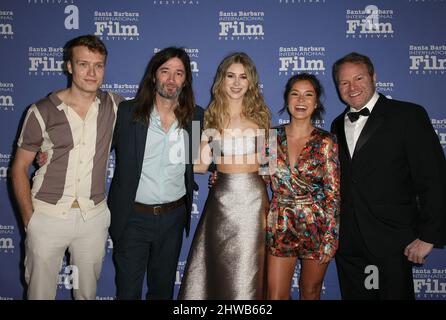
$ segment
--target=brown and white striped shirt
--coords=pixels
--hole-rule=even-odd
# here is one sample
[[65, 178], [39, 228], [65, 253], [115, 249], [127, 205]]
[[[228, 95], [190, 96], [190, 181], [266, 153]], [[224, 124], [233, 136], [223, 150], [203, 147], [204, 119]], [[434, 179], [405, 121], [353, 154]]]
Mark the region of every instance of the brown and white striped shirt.
[[26, 150], [34, 152], [42, 151], [48, 153], [48, 161], [36, 171], [31, 191], [34, 210], [38, 210], [44, 213], [65, 218], [74, 201], [77, 200], [84, 219], [88, 219], [103, 211], [106, 205], [105, 180], [110, 148], [113, 134], [113, 130], [116, 120], [117, 108], [123, 98], [113, 93], [98, 90], [97, 95], [84, 120], [75, 111], [59, 99], [55, 92], [31, 106], [26, 116], [18, 142], [18, 146]]

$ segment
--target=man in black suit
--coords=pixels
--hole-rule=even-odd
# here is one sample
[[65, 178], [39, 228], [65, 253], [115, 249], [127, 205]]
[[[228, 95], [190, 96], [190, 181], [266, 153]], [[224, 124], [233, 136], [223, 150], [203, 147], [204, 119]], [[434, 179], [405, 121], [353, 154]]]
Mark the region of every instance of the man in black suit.
[[116, 155], [116, 165], [109, 193], [108, 202], [111, 213], [111, 225], [109, 230], [114, 243], [114, 258], [116, 269], [117, 299], [141, 299], [143, 280], [146, 273], [149, 290], [147, 299], [172, 299], [177, 265], [182, 243], [184, 228], [187, 236], [189, 231], [193, 189], [195, 184], [193, 179], [192, 152], [198, 148], [200, 130], [204, 111], [195, 104], [192, 86], [192, 76], [189, 57], [183, 49], [170, 47], [157, 52], [149, 62], [135, 99], [120, 103], [113, 139], [113, 145]]
[[357, 53], [350, 53], [333, 64], [333, 75], [340, 96], [347, 106], [343, 113], [332, 122], [332, 130], [338, 137], [341, 172], [341, 198], [340, 241], [336, 259], [342, 299], [415, 299], [412, 274], [412, 263], [422, 264], [435, 245], [444, 245], [445, 225], [446, 172], [444, 153], [426, 112], [420, 105], [388, 99], [375, 91], [376, 76], [373, 65], [369, 58]]

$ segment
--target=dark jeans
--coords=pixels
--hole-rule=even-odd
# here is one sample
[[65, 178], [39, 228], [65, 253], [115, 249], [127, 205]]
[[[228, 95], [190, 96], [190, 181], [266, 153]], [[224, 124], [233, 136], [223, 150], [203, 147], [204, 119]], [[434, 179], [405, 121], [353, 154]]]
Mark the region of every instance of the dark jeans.
[[147, 270], [148, 291], [146, 298], [151, 300], [168, 299], [173, 299], [175, 278], [179, 256], [182, 244], [183, 232], [186, 221], [186, 208], [182, 206], [168, 212], [158, 215], [133, 211], [129, 218], [126, 228], [122, 236], [114, 245], [114, 259], [116, 271], [117, 299], [128, 300], [141, 300], [144, 277]]

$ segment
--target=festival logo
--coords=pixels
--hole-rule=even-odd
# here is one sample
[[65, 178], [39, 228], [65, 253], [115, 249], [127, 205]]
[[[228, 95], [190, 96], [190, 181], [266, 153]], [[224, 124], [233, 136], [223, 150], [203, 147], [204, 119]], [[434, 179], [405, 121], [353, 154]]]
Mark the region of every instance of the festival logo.
[[370, 39], [389, 39], [394, 37], [394, 32], [392, 22], [394, 15], [394, 10], [388, 9], [383, 9], [379, 8], [375, 5], [368, 5], [363, 9], [346, 9], [346, 38], [353, 39], [361, 39], [365, 38]]
[[326, 48], [323, 46], [289, 46], [285, 47], [279, 47], [279, 76], [284, 76], [289, 77], [298, 73], [304, 72], [316, 75], [325, 75], [326, 55]]
[[444, 150], [446, 147], [446, 119], [431, 119], [431, 122], [433, 127], [439, 138], [441, 144]]
[[193, 197], [191, 213], [191, 218], [194, 219], [198, 220], [200, 216], [200, 212], [198, 209], [199, 195], [199, 191], [194, 190], [193, 193]]
[[94, 11], [93, 16], [95, 35], [102, 40], [113, 41], [134, 41], [140, 39], [139, 27], [138, 27], [141, 16], [140, 12], [118, 11]]
[[14, 83], [8, 82], [1, 82], [0, 80], [0, 111], [14, 111], [14, 103], [13, 99], [14, 89]]
[[3, 40], [14, 39], [14, 12], [11, 10], [0, 10], [0, 40]]
[[186, 262], [185, 260], [180, 260], [178, 263], [177, 268], [175, 280], [175, 284], [176, 286], [180, 286], [181, 284], [182, 278], [185, 270]]
[[13, 236], [14, 236], [15, 226], [13, 225], [4, 225], [0, 224], [0, 252], [3, 253], [14, 253], [15, 246]]
[[394, 90], [394, 82], [385, 82], [380, 81], [376, 82], [376, 88], [377, 92], [382, 94], [386, 96], [387, 98], [392, 99], [392, 95]]
[[9, 173], [9, 166], [11, 159], [11, 154], [7, 153], [0, 153], [0, 181], [6, 181], [7, 178]]
[[414, 287], [415, 295], [417, 299], [426, 299], [430, 300], [435, 299], [446, 299], [446, 269], [436, 268], [420, 268], [416, 267], [418, 268], [413, 268]]
[[115, 157], [114, 153], [110, 153], [109, 155], [108, 166], [106, 173], [106, 181], [109, 185], [111, 182], [114, 174], [115, 162]]
[[61, 270], [58, 275], [58, 280], [57, 282], [58, 288], [63, 288], [67, 290], [75, 289], [79, 289], [79, 271], [77, 266], [73, 265], [68, 265], [66, 264], [66, 260], [64, 259]]
[[54, 76], [63, 75], [63, 47], [39, 47], [30, 46], [28, 49], [28, 71], [29, 75], [34, 76]]
[[446, 45], [435, 45], [432, 44], [428, 45], [409, 45], [409, 73], [412, 75], [445, 75], [446, 67]]
[[111, 235], [108, 235], [106, 243], [106, 252], [108, 253], [112, 253], [113, 251], [114, 245], [112, 240], [110, 236]]
[[133, 99], [135, 97], [138, 90], [139, 86], [138, 84], [120, 83], [104, 83], [100, 86], [101, 90], [109, 91], [113, 92], [122, 96], [127, 100]]
[[264, 32], [264, 25], [265, 13], [262, 11], [219, 11], [218, 16], [218, 28], [219, 32], [218, 37], [219, 40], [241, 40], [245, 41], [250, 40], [264, 40], [265, 33]]

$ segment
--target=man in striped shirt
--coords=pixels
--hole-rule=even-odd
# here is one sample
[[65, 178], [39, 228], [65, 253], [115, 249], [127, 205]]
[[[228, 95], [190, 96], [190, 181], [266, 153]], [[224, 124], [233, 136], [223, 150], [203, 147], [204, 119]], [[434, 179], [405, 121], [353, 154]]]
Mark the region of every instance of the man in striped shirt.
[[[96, 284], [101, 271], [110, 220], [110, 213], [106, 204], [105, 181], [109, 153], [118, 104], [124, 99], [117, 95], [99, 90], [104, 78], [107, 50], [104, 44], [96, 36], [86, 35], [69, 40], [64, 49], [64, 59], [71, 84], [69, 88], [54, 92], [31, 106], [25, 118], [12, 168], [12, 182], [26, 232], [25, 251], [25, 278], [28, 284], [28, 299], [55, 299], [58, 275], [66, 249], [70, 251], [75, 299], [96, 299]], [[29, 181], [28, 171], [38, 151], [47, 153], [48, 159], [45, 164], [36, 171], [31, 188]]]

